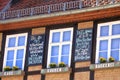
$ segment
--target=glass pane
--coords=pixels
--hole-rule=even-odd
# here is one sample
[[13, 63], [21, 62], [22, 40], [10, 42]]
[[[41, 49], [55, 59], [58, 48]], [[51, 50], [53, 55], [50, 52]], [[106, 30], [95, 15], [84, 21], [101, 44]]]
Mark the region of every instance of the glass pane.
[[13, 38], [9, 38], [8, 47], [15, 47], [16, 39], [15, 37], [11, 37]]
[[102, 57], [107, 59], [107, 52], [99, 52], [99, 58]]
[[9, 50], [7, 53], [7, 60], [13, 60], [14, 58], [14, 50]]
[[119, 50], [114, 50], [116, 51], [111, 51], [111, 56], [116, 60], [114, 61], [119, 61]]
[[23, 58], [24, 50], [25, 49], [20, 49], [18, 50], [17, 51], [17, 59], [19, 59]]
[[120, 24], [116, 24], [112, 26], [112, 35], [120, 34]]
[[100, 36], [108, 36], [109, 34], [109, 26], [101, 26], [100, 32]]
[[119, 49], [119, 47], [120, 43], [119, 45], [120, 39], [112, 39], [111, 44], [111, 49]]
[[68, 65], [69, 63], [69, 56], [62, 56], [61, 58], [61, 62], [63, 62]]
[[69, 55], [70, 47], [69, 43], [68, 45], [63, 45], [62, 48], [62, 55]]
[[58, 64], [58, 57], [51, 57], [50, 63], [54, 63]]
[[20, 36], [18, 39], [18, 46], [24, 46], [25, 44], [25, 36]]
[[8, 66], [12, 68], [13, 66], [13, 61], [7, 61], [6, 64], [6, 66]]
[[59, 46], [52, 46], [51, 51], [51, 56], [57, 56], [59, 52]]
[[53, 44], [55, 42], [60, 42], [60, 32], [54, 32], [52, 35], [52, 40]]
[[70, 41], [71, 35], [71, 31], [67, 31], [63, 32], [63, 41]]
[[22, 69], [22, 62], [23, 64], [22, 60], [16, 60], [16, 66], [17, 66]]
[[108, 40], [102, 40], [100, 41], [100, 45], [99, 49], [100, 51], [104, 50], [108, 50]]

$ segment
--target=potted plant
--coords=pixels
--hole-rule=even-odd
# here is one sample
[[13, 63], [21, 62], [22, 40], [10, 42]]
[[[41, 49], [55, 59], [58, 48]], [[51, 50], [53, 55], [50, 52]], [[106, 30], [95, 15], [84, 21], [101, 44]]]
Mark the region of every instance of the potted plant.
[[60, 62], [58, 66], [61, 67], [66, 67], [66, 64], [64, 62]]
[[57, 67], [56, 63], [50, 63], [49, 66], [51, 68], [56, 68]]
[[4, 66], [4, 71], [11, 71], [13, 69], [8, 66], [6, 66], [5, 68]]
[[108, 61], [104, 58], [102, 57], [100, 57], [100, 61], [99, 59], [100, 63], [104, 63]]
[[12, 70], [15, 71], [20, 69], [16, 66], [13, 66]]
[[114, 62], [116, 60], [112, 57], [110, 57], [109, 60], [109, 62]]

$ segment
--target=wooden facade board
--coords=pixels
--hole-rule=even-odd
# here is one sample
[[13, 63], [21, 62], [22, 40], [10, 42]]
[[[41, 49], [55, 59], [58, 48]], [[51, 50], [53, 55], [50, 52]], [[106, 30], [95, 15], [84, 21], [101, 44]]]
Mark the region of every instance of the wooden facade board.
[[57, 24], [69, 23], [74, 22], [80, 22], [94, 20], [107, 18], [114, 17], [120, 17], [120, 7], [115, 7], [117, 8], [112, 8], [100, 10], [92, 11], [93, 12], [88, 12], [77, 14], [75, 14], [63, 16], [52, 17], [40, 19], [34, 20], [23, 21], [19, 22], [11, 23], [1, 24], [0, 27], [0, 31], [15, 29], [30, 28], [44, 26], [52, 25]]

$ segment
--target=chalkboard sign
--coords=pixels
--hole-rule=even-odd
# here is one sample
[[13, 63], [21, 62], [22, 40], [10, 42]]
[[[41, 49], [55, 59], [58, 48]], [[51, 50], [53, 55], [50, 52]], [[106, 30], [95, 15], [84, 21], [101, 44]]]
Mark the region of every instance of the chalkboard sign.
[[32, 35], [30, 39], [29, 48], [28, 61], [28, 65], [32, 65], [41, 64], [42, 62], [43, 51], [44, 43], [44, 35], [43, 34], [41, 35]]
[[79, 61], [90, 60], [91, 49], [92, 45], [92, 29], [85, 29], [81, 30], [77, 30], [76, 42], [75, 51], [75, 61]]

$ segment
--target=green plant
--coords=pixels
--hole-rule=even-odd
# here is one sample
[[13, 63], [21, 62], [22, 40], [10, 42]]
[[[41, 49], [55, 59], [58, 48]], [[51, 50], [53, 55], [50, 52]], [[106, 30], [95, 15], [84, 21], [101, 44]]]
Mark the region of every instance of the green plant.
[[110, 57], [109, 60], [109, 62], [114, 62], [116, 60], [112, 57]]
[[4, 66], [4, 71], [11, 71], [13, 69], [8, 66], [6, 66], [5, 68]]
[[56, 68], [57, 67], [56, 63], [50, 63], [49, 66], [51, 68]]
[[100, 57], [100, 61], [99, 59], [100, 63], [104, 63], [108, 61], [104, 58], [102, 57]]
[[60, 62], [58, 66], [61, 67], [66, 67], [66, 64], [64, 62]]
[[14, 70], [18, 70], [20, 69], [16, 66], [14, 66], [13, 65], [12, 70], [16, 71]]

